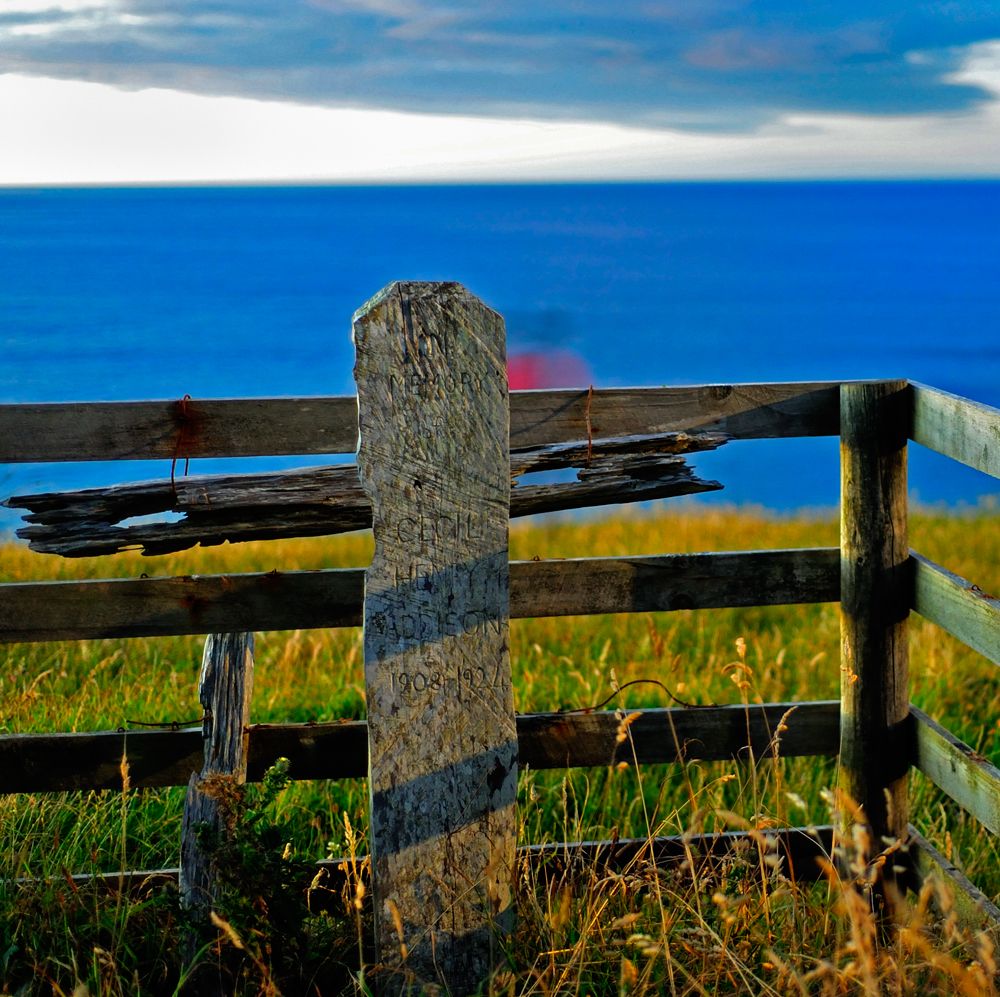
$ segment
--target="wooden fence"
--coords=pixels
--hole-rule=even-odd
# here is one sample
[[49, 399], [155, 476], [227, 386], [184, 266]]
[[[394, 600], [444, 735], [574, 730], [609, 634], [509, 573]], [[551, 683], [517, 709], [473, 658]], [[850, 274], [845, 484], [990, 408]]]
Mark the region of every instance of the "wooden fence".
[[[885, 834], [910, 843], [898, 886], [917, 886], [932, 872], [950, 881], [966, 921], [999, 926], [1000, 911], [907, 824], [906, 772], [914, 766], [994, 833], [1000, 833], [1000, 772], [908, 700], [906, 616], [913, 610], [1000, 665], [1000, 601], [907, 547], [906, 446], [908, 439], [1000, 478], [1000, 411], [920, 384], [897, 380], [631, 389], [512, 392], [509, 398], [510, 461], [519, 452], [586, 445], [587, 464], [604, 441], [657, 436], [696, 442], [840, 435], [843, 485], [841, 547], [521, 562], [509, 563], [509, 618], [842, 602], [842, 700], [796, 703], [780, 742], [783, 757], [840, 754], [844, 788], [863, 806], [876, 841]], [[0, 584], [0, 641], [24, 642], [359, 626], [365, 615], [365, 570], [350, 569], [241, 575]], [[0, 405], [0, 463], [343, 454], [357, 451], [359, 402], [354, 397]], [[195, 785], [209, 754], [205, 728], [0, 736], [0, 793], [121, 788], [120, 761], [127, 752], [132, 787]], [[663, 763], [766, 755], [789, 703], [729, 707], [646, 709], [629, 730], [638, 763]], [[364, 777], [371, 771], [367, 722], [259, 725], [245, 731], [239, 723], [245, 779], [256, 780], [281, 755], [297, 779]], [[607, 765], [615, 754], [620, 720], [611, 712], [513, 715], [516, 763], [536, 769]], [[484, 335], [494, 315], [455, 285], [394, 285], [356, 317], [384, 351], [394, 331], [413, 332], [408, 322]], [[39, 543], [83, 537], [84, 544], [108, 540], [88, 530], [100, 516], [74, 523], [44, 509], [66, 509], [66, 502], [35, 508]], [[829, 832], [811, 835], [784, 831], [775, 838], [799, 877], [813, 875], [810, 858], [829, 846]], [[475, 988], [472, 976], [489, 968], [489, 940], [471, 929], [453, 938], [478, 937], [486, 962], [466, 959], [449, 981], [454, 993]], [[140, 540], [150, 550], [191, 546], [179, 523]], [[397, 895], [399, 868], [380, 867], [376, 841], [376, 897]], [[232, 517], [197, 536], [253, 536], [253, 525]], [[627, 862], [637, 845], [588, 843], [588, 852]], [[291, 517], [282, 535], [312, 535], [333, 529]], [[253, 643], [231, 646], [216, 635], [216, 656], [251, 656]], [[482, 915], [494, 933], [505, 929], [500, 908]], [[396, 745], [396, 765], [408, 765], [414, 744]], [[676, 840], [655, 841], [661, 857], [679, 854]], [[377, 691], [365, 653], [370, 717]], [[698, 842], [708, 852], [727, 846], [726, 835]], [[380, 520], [379, 499], [368, 496], [365, 515]], [[503, 882], [490, 885], [495, 904], [503, 900]], [[456, 426], [446, 398], [442, 425]], [[441, 294], [460, 302], [458, 311], [441, 305]], [[502, 641], [481, 652], [503, 658]], [[99, 501], [114, 500], [115, 489], [104, 489]], [[384, 928], [392, 911], [375, 911]], [[134, 510], [134, 492], [121, 507]]]

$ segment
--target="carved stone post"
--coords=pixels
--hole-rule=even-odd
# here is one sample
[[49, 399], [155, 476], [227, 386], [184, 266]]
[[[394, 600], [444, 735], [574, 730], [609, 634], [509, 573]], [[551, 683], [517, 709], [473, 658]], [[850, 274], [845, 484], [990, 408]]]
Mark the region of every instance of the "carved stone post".
[[474, 992], [491, 972], [513, 920], [511, 877], [514, 863], [517, 741], [509, 658], [508, 514], [510, 484], [505, 332], [502, 318], [456, 283], [391, 283], [354, 315], [360, 430], [358, 461], [363, 486], [373, 502], [375, 555], [366, 577], [364, 648], [370, 755], [371, 831], [379, 990], [384, 993], [417, 992], [422, 982], [438, 983], [455, 997]]

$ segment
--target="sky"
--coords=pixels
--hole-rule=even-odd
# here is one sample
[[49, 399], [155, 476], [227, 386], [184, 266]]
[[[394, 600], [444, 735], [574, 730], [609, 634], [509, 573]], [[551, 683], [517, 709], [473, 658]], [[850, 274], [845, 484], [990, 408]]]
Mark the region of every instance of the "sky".
[[1000, 175], [1000, 3], [965, 0], [810, 3], [788, 0], [531, 0], [47, 0], [0, 0], [0, 184], [264, 182], [454, 182], [867, 177], [975, 177]]

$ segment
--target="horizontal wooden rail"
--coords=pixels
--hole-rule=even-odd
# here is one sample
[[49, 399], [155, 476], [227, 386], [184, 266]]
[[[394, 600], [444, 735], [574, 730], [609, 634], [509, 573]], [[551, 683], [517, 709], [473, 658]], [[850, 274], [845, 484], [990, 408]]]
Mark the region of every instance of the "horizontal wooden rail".
[[511, 563], [511, 616], [515, 618], [764, 606], [839, 601], [839, 548], [805, 548], [795, 549], [531, 561]]
[[[27, 404], [0, 405], [0, 463], [157, 459], [355, 453], [357, 442], [357, 399], [353, 396], [334, 397]], [[791, 383], [612, 389], [596, 389], [590, 398], [588, 390], [511, 391], [511, 447], [516, 447], [587, 439], [589, 424], [594, 438], [669, 432], [723, 432], [740, 439], [838, 435], [838, 382]]]
[[911, 763], [993, 833], [1000, 833], [1000, 771], [921, 710], [911, 705], [912, 740]]
[[357, 443], [357, 400], [353, 395], [305, 398], [226, 399], [16, 404], [0, 406], [0, 463], [20, 463], [225, 457], [354, 453]]
[[[746, 857], [745, 842], [754, 842], [748, 858], [751, 865], [758, 863], [757, 841], [747, 832], [731, 831], [692, 835], [528, 845], [518, 847], [518, 858], [545, 878], [568, 877], [593, 870], [619, 871], [634, 867], [673, 866], [685, 861], [691, 856], [706, 863], [729, 858], [735, 850]], [[833, 828], [829, 824], [816, 827], [769, 830], [762, 832], [765, 853], [781, 860], [778, 864], [764, 863], [768, 872], [777, 871], [800, 882], [816, 881], [823, 875], [818, 859], [831, 857], [833, 845]], [[163, 868], [154, 870], [77, 874], [68, 877], [79, 887], [93, 886], [114, 893], [121, 891], [134, 896], [145, 896], [178, 879], [178, 868]], [[340, 891], [347, 882], [351, 867], [355, 867], [363, 881], [370, 884], [370, 863], [367, 855], [354, 859], [336, 858], [317, 861], [317, 871], [326, 874], [311, 888], [310, 907], [315, 911], [342, 905]], [[26, 885], [38, 880], [18, 880]], [[59, 876], [58, 883], [63, 884], [67, 877]]]
[[[533, 714], [518, 716], [519, 765], [539, 769], [603, 766], [622, 761], [648, 764], [684, 761], [765, 758], [776, 752], [783, 757], [836, 754], [839, 746], [839, 701], [635, 710], [640, 715], [628, 726], [629, 740], [618, 742], [621, 720], [615, 711]], [[121, 764], [123, 755], [128, 758], [130, 783], [134, 787], [186, 786], [192, 773], [201, 770], [204, 754], [201, 726], [175, 730], [146, 730], [10, 735], [0, 737], [0, 793], [109, 789], [122, 788]], [[257, 781], [279, 756], [291, 760], [290, 776], [297, 779], [365, 778], [368, 771], [368, 734], [364, 720], [338, 723], [259, 725], [249, 731], [248, 780]]]
[[994, 477], [1000, 477], [1000, 410], [920, 383], [910, 382], [913, 401], [912, 428], [909, 436], [913, 441]]
[[[0, 584], [0, 642], [27, 642], [359, 626], [362, 618], [364, 569], [327, 570], [203, 576]], [[520, 618], [832, 602], [839, 600], [839, 551], [836, 547], [783, 550], [511, 562], [511, 618]]]
[[[757, 842], [745, 832], [734, 831], [710, 834], [530, 845], [518, 848], [518, 858], [544, 879], [572, 879], [575, 874], [605, 873], [652, 865], [665, 869], [687, 860], [690, 855], [703, 864], [730, 857], [735, 852], [758, 862]], [[907, 868], [906, 884], [917, 892], [930, 876], [938, 878], [951, 892], [951, 906], [945, 911], [935, 902], [942, 915], [955, 914], [959, 924], [971, 931], [1000, 929], [1000, 910], [910, 824], [906, 851], [896, 854], [895, 861]], [[776, 867], [768, 861], [767, 870], [779, 871], [800, 884], [824, 878], [822, 859], [833, 860], [834, 830], [830, 824], [807, 828], [790, 828], [764, 832], [765, 851], [781, 860]], [[177, 867], [150, 870], [71, 875], [75, 886], [144, 897], [179, 879]], [[355, 867], [364, 882], [370, 883], [370, 866], [366, 855], [356, 859], [336, 858], [317, 861], [317, 872], [322, 874], [309, 898], [313, 911], [336, 907], [343, 902], [341, 893]], [[748, 857], [745, 844], [748, 840], [754, 843]]]
[[[8, 507], [30, 509], [30, 522], [44, 524], [84, 521], [112, 524], [133, 517], [171, 511], [179, 513], [214, 514], [233, 512], [245, 515], [249, 509], [280, 507], [286, 512], [307, 507], [370, 505], [370, 500], [361, 483], [356, 462], [259, 473], [193, 475], [85, 489], [16, 496], [4, 502]], [[681, 466], [680, 455], [714, 449], [728, 442], [725, 433], [664, 433], [514, 449], [510, 455], [510, 472], [512, 480], [531, 473], [575, 468], [591, 479], [597, 472], [621, 476], [636, 468], [647, 481], [674, 472]]]
[[[693, 859], [708, 866], [720, 859], [731, 861], [734, 853], [741, 854], [750, 867], [751, 875], [765, 873], [769, 876], [777, 872], [798, 882], [812, 882], [825, 877], [819, 859], [831, 859], [834, 841], [833, 826], [822, 825], [817, 827], [772, 829], [751, 834], [739, 831], [633, 839], [528, 845], [518, 849], [518, 856], [547, 879], [569, 877], [575, 872], [605, 869], [609, 871], [652, 866], [669, 868]], [[327, 860], [341, 865], [344, 860]], [[339, 875], [346, 880], [346, 870]], [[764, 855], [771, 861], [761, 862]]]
[[984, 928], [995, 930], [1000, 929], [1000, 909], [994, 904], [951, 862], [938, 852], [913, 826], [909, 825], [908, 857], [909, 861], [909, 887], [918, 892], [928, 878], [935, 877], [948, 887], [952, 897], [951, 909], [943, 910], [940, 904], [934, 904], [944, 916], [954, 913], [959, 924], [968, 930], [977, 931]]
[[910, 557], [914, 571], [912, 608], [926, 619], [934, 623], [995, 663], [1000, 664], [1000, 601], [970, 582], [911, 550]]
[[[72, 557], [105, 555], [142, 547], [146, 555], [169, 553], [192, 547], [250, 540], [272, 540], [337, 534], [372, 527], [372, 504], [361, 483], [356, 463], [252, 474], [199, 475], [80, 490], [14, 496], [3, 503], [6, 507], [30, 509], [24, 520], [31, 524], [16, 531], [18, 536], [29, 540], [32, 551]], [[655, 499], [721, 489], [721, 483], [696, 478], [684, 455], [716, 449], [729, 439], [721, 433], [671, 433], [523, 448], [511, 452], [512, 479], [541, 470], [578, 468], [578, 481], [511, 487], [509, 518], [566, 510]], [[166, 512], [184, 513], [180, 521], [121, 525], [128, 519]]]

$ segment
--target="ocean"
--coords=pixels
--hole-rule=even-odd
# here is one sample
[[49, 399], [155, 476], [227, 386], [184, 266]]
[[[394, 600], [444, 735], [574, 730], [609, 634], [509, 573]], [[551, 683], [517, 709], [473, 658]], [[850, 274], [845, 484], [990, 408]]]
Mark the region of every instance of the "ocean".
[[[608, 386], [891, 377], [907, 377], [1000, 407], [1000, 182], [805, 182], [505, 186], [0, 189], [0, 402], [353, 393], [350, 317], [365, 300], [394, 279], [458, 280], [505, 316], [518, 377]], [[835, 507], [839, 495], [836, 439], [738, 442], [694, 460], [700, 474], [720, 480], [726, 488], [703, 501], [750, 503], [781, 511]], [[142, 461], [113, 464], [27, 465], [0, 467], [0, 494], [166, 476], [170, 468]], [[973, 506], [1000, 492], [1000, 483], [913, 445], [910, 486], [921, 502]], [[317, 462], [309, 460], [195, 461], [191, 472], [267, 468]]]

